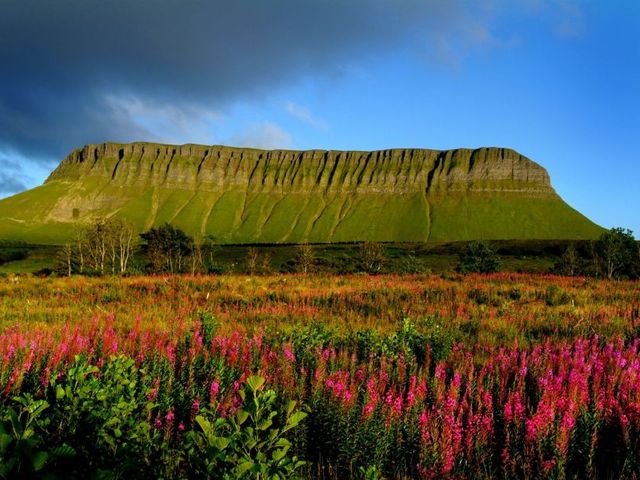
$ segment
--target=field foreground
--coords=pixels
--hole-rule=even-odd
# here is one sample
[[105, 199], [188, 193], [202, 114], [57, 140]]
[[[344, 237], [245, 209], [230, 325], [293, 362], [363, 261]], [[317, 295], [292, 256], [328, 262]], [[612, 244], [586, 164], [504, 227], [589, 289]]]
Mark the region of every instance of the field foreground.
[[0, 289], [0, 478], [35, 478], [48, 475], [83, 478], [469, 478], [639, 478], [640, 467], [640, 283], [534, 275], [498, 274], [489, 276], [265, 276], [88, 278], [54, 279], [5, 278]]

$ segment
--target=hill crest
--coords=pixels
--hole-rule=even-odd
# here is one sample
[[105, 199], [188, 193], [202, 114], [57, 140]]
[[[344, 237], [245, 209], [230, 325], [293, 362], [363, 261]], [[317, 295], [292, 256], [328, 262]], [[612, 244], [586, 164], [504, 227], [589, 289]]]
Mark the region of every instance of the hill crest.
[[75, 149], [62, 161], [42, 186], [0, 201], [0, 217], [5, 219], [0, 236], [50, 243], [62, 242], [73, 225], [112, 215], [129, 219], [141, 231], [168, 221], [194, 235], [212, 234], [224, 243], [271, 243], [373, 241], [447, 241], [477, 239], [569, 239], [594, 238], [602, 230], [563, 202], [552, 187], [546, 169], [512, 149], [502, 148], [440, 150], [420, 149], [392, 149], [375, 151], [295, 150], [270, 150], [189, 144], [180, 146], [139, 142], [126, 144], [107, 143]]

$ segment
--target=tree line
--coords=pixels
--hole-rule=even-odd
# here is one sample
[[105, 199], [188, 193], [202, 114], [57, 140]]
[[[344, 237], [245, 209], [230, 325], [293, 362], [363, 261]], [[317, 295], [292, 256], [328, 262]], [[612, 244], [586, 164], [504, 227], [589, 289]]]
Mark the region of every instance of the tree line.
[[[140, 235], [136, 234], [133, 224], [122, 219], [111, 218], [97, 220], [80, 228], [68, 243], [63, 245], [58, 253], [56, 272], [70, 276], [75, 273], [99, 275], [110, 274], [128, 274], [133, 270], [137, 273], [206, 273], [208, 264], [212, 263], [214, 248], [214, 238], [207, 236], [200, 240], [196, 240], [179, 229], [167, 224], [155, 227]], [[132, 269], [132, 261], [137, 253], [142, 253], [143, 265], [137, 265]]]
[[[97, 220], [78, 229], [70, 240], [60, 248], [57, 255], [56, 272], [61, 275], [85, 274], [92, 275], [143, 273], [162, 274], [192, 273], [222, 273], [223, 269], [218, 257], [220, 249], [214, 236], [192, 237], [180, 229], [168, 223], [152, 228], [138, 236], [132, 223], [119, 219], [111, 218]], [[384, 245], [372, 242], [366, 242], [359, 245], [356, 258], [343, 259], [345, 264], [349, 263], [352, 271], [359, 271], [374, 274], [383, 272], [388, 262]], [[295, 247], [295, 251], [286, 266], [288, 271], [306, 274], [316, 271], [322, 262], [314, 246], [307, 244], [300, 244]], [[238, 265], [234, 264], [235, 270], [252, 275], [267, 274], [273, 272], [273, 260], [270, 253], [255, 247], [249, 247], [243, 261]], [[409, 256], [405, 261], [409, 274], [424, 271], [416, 257]]]
[[613, 228], [603, 233], [597, 241], [589, 243], [586, 248], [579, 249], [573, 244], [569, 245], [553, 269], [555, 273], [571, 276], [591, 276], [612, 279], [640, 279], [640, 242], [635, 239], [632, 230], [621, 228]]
[[[222, 273], [226, 270], [219, 257], [222, 252], [214, 236], [193, 237], [169, 223], [154, 227], [139, 235], [131, 223], [122, 219], [111, 218], [97, 220], [80, 228], [58, 252], [56, 273], [70, 276], [75, 273], [93, 275], [143, 273], [195, 274]], [[554, 266], [553, 272], [564, 275], [577, 275], [610, 278], [640, 278], [640, 243], [635, 240], [630, 230], [615, 228], [606, 232], [596, 241], [577, 247], [571, 243]], [[358, 245], [355, 254], [338, 257], [336, 263], [330, 264], [320, 256], [314, 246], [307, 244], [298, 245], [285, 267], [287, 271], [304, 273], [325, 270], [347, 273], [361, 272], [375, 274], [391, 271], [395, 273], [429, 273], [422, 259], [410, 253], [392, 261], [385, 246], [375, 242], [365, 242]], [[491, 273], [502, 270], [501, 257], [490, 245], [482, 242], [469, 242], [458, 257], [457, 271], [461, 273]], [[243, 261], [233, 265], [234, 270], [253, 275], [272, 273], [273, 259], [268, 251], [250, 246]]]
[[[640, 279], [640, 242], [635, 239], [632, 230], [621, 228], [612, 228], [601, 235], [598, 240], [590, 242], [580, 249], [574, 244], [570, 244], [553, 267], [552, 273], [568, 276], [587, 276], [612, 279]], [[501, 270], [502, 264], [500, 257], [489, 245], [481, 242], [470, 242], [460, 256], [457, 270], [461, 273], [493, 273]]]

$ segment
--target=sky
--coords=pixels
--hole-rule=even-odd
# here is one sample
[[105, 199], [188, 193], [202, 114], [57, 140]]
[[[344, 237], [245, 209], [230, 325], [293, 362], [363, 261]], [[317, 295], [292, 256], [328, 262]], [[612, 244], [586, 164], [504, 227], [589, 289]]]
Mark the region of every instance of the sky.
[[214, 144], [269, 148], [373, 150], [398, 147], [445, 149], [463, 147], [497, 146], [513, 148], [547, 168], [557, 192], [576, 209], [606, 228], [621, 226], [640, 234], [640, 1], [632, 0], [325, 0], [0, 0], [0, 198], [39, 185], [68, 152], [87, 143], [143, 141]]

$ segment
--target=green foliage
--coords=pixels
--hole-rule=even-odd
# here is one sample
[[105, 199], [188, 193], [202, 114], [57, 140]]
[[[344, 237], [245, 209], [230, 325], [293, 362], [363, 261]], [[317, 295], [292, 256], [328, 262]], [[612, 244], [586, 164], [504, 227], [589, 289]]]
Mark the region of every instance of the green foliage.
[[430, 274], [431, 270], [426, 266], [424, 260], [415, 256], [413, 253], [410, 253], [401, 259], [397, 268], [399, 273], [410, 274]]
[[[148, 388], [143, 386], [144, 371], [138, 370], [133, 359], [119, 355], [107, 362], [101, 371], [78, 356], [61, 382], [52, 381], [50, 389], [54, 398], [52, 402], [58, 421], [58, 429], [74, 433], [68, 440], [81, 457], [75, 461], [80, 465], [80, 469], [91, 470], [91, 464], [100, 465], [103, 476], [120, 476], [132, 473], [147, 466], [144, 459], [158, 445], [158, 433], [152, 429], [149, 421], [156, 405], [147, 400]], [[82, 465], [81, 458], [88, 462]]]
[[[274, 391], [265, 388], [265, 379], [257, 376], [249, 377], [239, 395], [242, 402], [234, 416], [223, 418], [204, 408], [194, 419], [193, 430], [184, 431], [182, 422], [179, 429], [173, 423], [173, 409], [166, 416], [162, 428], [153, 427], [154, 419], [158, 419], [158, 405], [150, 399], [149, 381], [145, 371], [137, 368], [133, 359], [123, 355], [110, 358], [100, 369], [77, 356], [60, 381], [52, 380], [45, 393], [46, 399], [35, 399], [28, 393], [0, 405], [0, 479], [52, 478], [60, 472], [66, 478], [184, 478], [186, 467], [191, 466], [189, 477], [199, 475], [204, 478], [228, 478], [285, 479], [296, 478], [305, 463], [290, 453], [291, 443], [289, 437], [307, 414], [299, 409], [294, 401], [281, 403]], [[203, 325], [205, 336], [213, 334]]]
[[0, 478], [6, 479], [17, 478], [30, 478], [39, 475], [51, 457], [47, 451], [43, 435], [43, 430], [49, 422], [49, 418], [42, 414], [50, 405], [44, 400], [36, 400], [26, 393], [23, 397], [13, 397], [13, 402], [16, 406], [7, 408], [1, 412], [0, 421]]
[[220, 326], [220, 322], [216, 319], [214, 315], [209, 312], [205, 311], [200, 311], [199, 316], [201, 332], [203, 339], [203, 343], [206, 345], [210, 345], [213, 338]]
[[614, 228], [602, 234], [595, 246], [595, 260], [597, 267], [601, 274], [610, 279], [614, 278], [637, 277], [640, 273], [638, 267], [640, 264], [640, 250], [631, 230], [620, 228]]
[[10, 262], [22, 260], [27, 258], [29, 251], [27, 247], [19, 246], [15, 247], [11, 247], [4, 246], [0, 243], [0, 265]]
[[498, 296], [492, 293], [481, 289], [475, 288], [469, 290], [467, 294], [468, 298], [473, 301], [478, 305], [486, 305], [496, 307], [500, 306], [502, 302]]
[[167, 223], [160, 226], [155, 227], [144, 233], [140, 234], [141, 238], [146, 242], [144, 249], [148, 264], [153, 272], [165, 272], [176, 273], [184, 271], [188, 266], [187, 258], [193, 253], [194, 247], [194, 240], [183, 231]]
[[294, 264], [297, 271], [305, 274], [310, 272], [314, 269], [316, 261], [316, 256], [314, 248], [310, 245], [305, 243], [297, 246], [296, 251], [296, 255], [294, 260]]
[[574, 300], [571, 295], [564, 291], [559, 287], [555, 285], [552, 285], [547, 288], [542, 296], [542, 298], [545, 302], [547, 306], [558, 306], [568, 304], [573, 304]]
[[582, 274], [584, 271], [584, 265], [576, 246], [572, 243], [567, 248], [555, 265], [553, 271], [558, 274], [570, 276], [574, 276]]
[[461, 273], [493, 273], [499, 271], [501, 267], [501, 263], [500, 259], [494, 250], [487, 245], [481, 242], [472, 242], [467, 245], [465, 252], [460, 256], [457, 270]]
[[382, 476], [379, 470], [376, 466], [370, 466], [366, 468], [361, 466], [359, 469], [359, 472], [363, 480], [382, 480]]
[[382, 272], [387, 262], [386, 252], [384, 247], [382, 244], [374, 242], [365, 242], [360, 245], [358, 258], [361, 271], [371, 274], [376, 274]]
[[258, 248], [250, 247], [247, 251], [244, 261], [244, 271], [250, 275], [261, 274], [267, 274], [272, 272], [272, 260], [270, 252], [261, 252]]
[[240, 393], [244, 406], [228, 419], [215, 417], [210, 414], [197, 415], [196, 420], [199, 430], [188, 432], [189, 456], [194, 464], [198, 473], [208, 478], [238, 479], [243, 478], [279, 480], [284, 479], [298, 478], [298, 472], [305, 463], [294, 456], [288, 455], [291, 444], [285, 434], [296, 427], [308, 414], [296, 409], [296, 402], [292, 401], [288, 402], [283, 414], [279, 415], [277, 408], [277, 396], [274, 390], [264, 390], [265, 381], [264, 377], [252, 376], [247, 379], [245, 387]]

